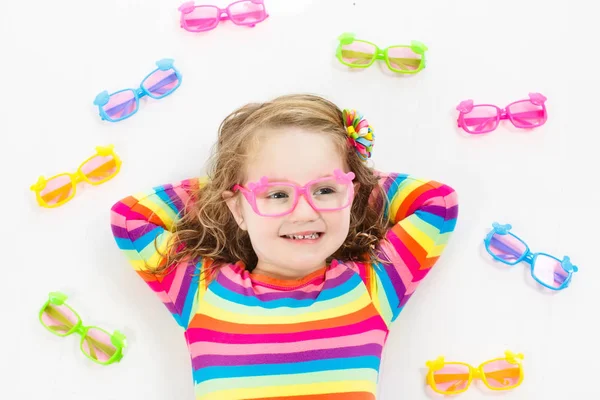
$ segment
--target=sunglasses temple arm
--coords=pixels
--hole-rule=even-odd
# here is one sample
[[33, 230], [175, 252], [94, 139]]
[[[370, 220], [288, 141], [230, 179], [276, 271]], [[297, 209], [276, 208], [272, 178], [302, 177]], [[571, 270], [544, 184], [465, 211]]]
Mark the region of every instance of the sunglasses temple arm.
[[350, 50], [342, 50], [341, 53], [343, 57], [353, 58], [367, 60], [372, 60], [375, 55], [373, 54], [366, 53]]
[[[388, 60], [393, 63], [406, 67], [408, 66], [417, 67], [421, 64], [422, 60], [420, 59], [406, 58], [388, 57]], [[374, 54], [365, 53], [357, 51], [349, 50], [342, 50], [342, 56], [350, 58], [355, 58], [359, 59], [370, 60], [373, 58]]]
[[476, 130], [480, 130], [487, 124], [492, 121], [496, 120], [495, 116], [494, 118], [482, 118], [484, 117], [476, 118], [467, 118], [463, 117], [463, 120], [466, 126], [472, 126], [478, 124], [479, 124], [476, 128]]
[[[257, 11], [252, 11], [244, 13], [236, 14], [235, 15], [235, 19], [237, 20], [241, 20], [245, 19], [249, 17], [259, 18], [262, 17], [265, 12], [264, 10], [255, 10]], [[231, 20], [231, 18], [229, 14], [225, 15], [220, 16], [220, 21], [227, 20]]]
[[468, 382], [468, 377], [467, 379], [463, 379], [459, 381], [456, 382], [450, 386], [447, 390], [449, 392], [455, 391], [457, 387], [465, 382]]
[[64, 185], [56, 189], [41, 196], [43, 200], [47, 203], [51, 200], [56, 198], [58, 202], [63, 200], [67, 198], [71, 191], [72, 186], [72, 182], [71, 181], [69, 185]]
[[399, 65], [408, 69], [407, 67], [417, 67], [421, 64], [422, 60], [421, 59], [407, 58], [403, 58], [387, 57], [391, 64], [392, 63]]
[[106, 115], [112, 115], [120, 112], [131, 107], [131, 105], [135, 104], [136, 100], [136, 98], [132, 98], [132, 99], [117, 105], [109, 109], [105, 110]]
[[467, 381], [469, 375], [465, 373], [462, 373], [458, 374], [434, 374], [434, 379], [435, 383], [439, 384], [440, 383], [447, 383], [459, 380], [460, 382]]
[[495, 118], [487, 118], [489, 119], [485, 119], [477, 128], [477, 130], [482, 130], [485, 126], [486, 125], [490, 122], [495, 120]]
[[104, 163], [95, 169], [85, 174], [88, 177], [104, 177], [106, 176], [105, 172], [108, 170], [114, 169], [116, 166], [116, 161], [113, 155], [113, 158], [108, 162]]
[[539, 118], [544, 116], [544, 111], [542, 110], [538, 110], [536, 111], [532, 111], [517, 113], [511, 113], [512, 118], [517, 121], [523, 125], [528, 125], [533, 126], [537, 124], [532, 123], [522, 118]]
[[[512, 368], [485, 373], [486, 379], [491, 379], [506, 387], [510, 383], [506, 379], [517, 378], [521, 375], [521, 368]], [[468, 380], [468, 374], [434, 374], [434, 382], [437, 384], [441, 384], [455, 382], [446, 391], [454, 391], [459, 386]]]
[[567, 276], [565, 276], [559, 273], [555, 272], [554, 275], [554, 281], [562, 285], [567, 285], [570, 283], [572, 276], [572, 272], [568, 272]]
[[[69, 328], [66, 330], [69, 330], [73, 328], [74, 324], [67, 318], [64, 315], [54, 308], [50, 307], [47, 307], [43, 312], [45, 313], [52, 318], [62, 323], [64, 327]], [[47, 326], [51, 329], [53, 329], [53, 327], [49, 326]]]
[[96, 359], [97, 359], [95, 351], [92, 349], [96, 348], [101, 350], [102, 352], [110, 357], [112, 357], [118, 349], [116, 347], [108, 345], [98, 341], [92, 337], [86, 334], [85, 340], [88, 344], [90, 351], [90, 355]]
[[521, 374], [521, 368], [511, 368], [507, 369], [490, 372], [485, 373], [486, 379], [491, 379], [499, 383], [504, 386], [507, 386], [510, 382], [506, 380], [509, 379], [518, 378]]
[[[517, 113], [511, 113], [512, 118], [524, 125], [536, 125], [521, 118], [538, 118], [544, 116], [544, 110], [535, 110], [537, 111], [532, 111]], [[479, 130], [483, 128], [487, 123], [494, 120], [496, 118], [485, 118], [482, 117], [478, 118], [463, 118], [464, 121], [467, 126], [472, 126], [476, 124], [481, 124], [475, 129]]]
[[94, 347], [95, 343], [91, 343], [94, 341], [89, 336], [85, 336], [84, 339], [85, 342], [87, 342], [89, 354], [93, 359], [98, 360], [98, 358], [94, 349]]
[[213, 18], [191, 18], [189, 19], [184, 19], [186, 25], [192, 27], [190, 26], [203, 25], [207, 23], [207, 22], [212, 21], [215, 19]]
[[[235, 17], [236, 20], [241, 20], [245, 19], [249, 17], [253, 17], [258, 19], [262, 17], [266, 14], [265, 10], [257, 10], [244, 13], [236, 14]], [[185, 23], [189, 26], [212, 24], [216, 17], [210, 18], [195, 18], [185, 19]], [[231, 20], [230, 14], [226, 14], [218, 17], [219, 21]]]
[[493, 236], [490, 240], [490, 245], [502, 251], [503, 252], [508, 253], [505, 257], [497, 256], [500, 258], [504, 258], [505, 260], [509, 258], [508, 255], [512, 255], [515, 259], [520, 258], [522, 254], [518, 252], [509, 246], [506, 245], [499, 240]]
[[174, 72], [165, 77], [160, 81], [155, 84], [149, 88], [147, 90], [152, 93], [157, 92], [161, 94], [165, 93], [164, 89], [162, 92], [158, 89], [162, 89], [164, 85], [165, 86], [176, 81], [178, 79], [177, 74], [173, 71]]

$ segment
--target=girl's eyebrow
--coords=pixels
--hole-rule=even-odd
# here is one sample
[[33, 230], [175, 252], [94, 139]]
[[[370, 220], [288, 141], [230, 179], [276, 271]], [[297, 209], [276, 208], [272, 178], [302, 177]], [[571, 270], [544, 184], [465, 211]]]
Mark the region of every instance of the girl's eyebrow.
[[[294, 183], [298, 184], [297, 182], [290, 180], [286, 178], [276, 178], [270, 177], [265, 175], [267, 178], [269, 182], [279, 182]], [[333, 174], [332, 171], [328, 173], [321, 174], [316, 178], [312, 179], [309, 181], [307, 181], [307, 183], [314, 180], [319, 179], [326, 177], [330, 177], [334, 175]]]

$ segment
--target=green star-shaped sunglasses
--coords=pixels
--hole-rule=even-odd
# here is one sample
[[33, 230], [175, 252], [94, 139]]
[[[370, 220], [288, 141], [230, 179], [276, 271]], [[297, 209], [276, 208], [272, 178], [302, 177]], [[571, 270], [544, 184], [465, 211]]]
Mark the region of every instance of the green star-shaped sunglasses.
[[121, 332], [117, 331], [111, 334], [101, 328], [93, 326], [84, 326], [80, 317], [70, 306], [65, 303], [67, 296], [60, 292], [51, 292], [48, 299], [39, 312], [39, 319], [43, 326], [52, 333], [58, 336], [64, 337], [76, 333], [81, 336], [80, 348], [86, 357], [96, 363], [103, 365], [108, 365], [120, 361], [123, 355], [123, 349], [125, 346], [125, 337]]

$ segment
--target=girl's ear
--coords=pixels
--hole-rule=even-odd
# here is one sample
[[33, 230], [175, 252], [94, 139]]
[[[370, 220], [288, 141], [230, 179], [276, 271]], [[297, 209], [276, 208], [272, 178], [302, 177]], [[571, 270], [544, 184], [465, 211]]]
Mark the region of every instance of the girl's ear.
[[231, 191], [223, 191], [222, 197], [225, 201], [228, 207], [240, 229], [247, 230], [247, 226], [243, 214], [242, 206], [240, 200], [241, 196], [237, 196]]

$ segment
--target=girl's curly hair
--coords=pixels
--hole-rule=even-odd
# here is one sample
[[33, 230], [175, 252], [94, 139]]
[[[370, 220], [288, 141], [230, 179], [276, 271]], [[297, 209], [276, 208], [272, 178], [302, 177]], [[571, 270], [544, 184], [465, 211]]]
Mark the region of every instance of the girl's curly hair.
[[219, 127], [218, 140], [213, 149], [208, 168], [208, 181], [192, 194], [192, 199], [174, 228], [174, 234], [167, 246], [166, 259], [154, 273], [160, 273], [180, 262], [206, 257], [212, 259], [211, 270], [227, 263], [243, 262], [247, 270], [253, 271], [258, 261], [247, 232], [239, 228], [222, 195], [236, 184], [244, 181], [245, 163], [258, 144], [260, 137], [256, 131], [292, 127], [304, 129], [329, 136], [346, 160], [347, 166], [356, 176], [354, 182], [358, 184], [351, 210], [349, 232], [343, 244], [327, 261], [334, 259], [358, 261], [367, 261], [378, 258], [375, 249], [378, 242], [383, 239], [388, 225], [383, 203], [387, 199], [378, 182], [379, 178], [373, 169], [360, 159], [355, 151], [348, 143], [341, 110], [330, 101], [314, 95], [286, 95], [262, 104], [254, 103], [243, 106], [226, 117]]

